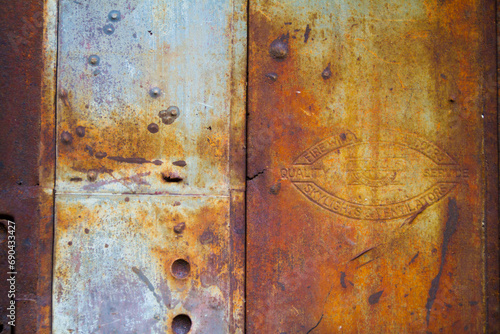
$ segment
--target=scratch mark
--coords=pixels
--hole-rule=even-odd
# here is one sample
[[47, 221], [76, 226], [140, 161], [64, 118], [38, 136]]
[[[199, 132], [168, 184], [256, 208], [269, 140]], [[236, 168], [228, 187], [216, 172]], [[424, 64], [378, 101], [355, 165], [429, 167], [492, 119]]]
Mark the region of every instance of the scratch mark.
[[402, 89], [406, 89], [406, 87], [403, 82], [399, 73], [400, 72], [396, 72], [396, 73], [398, 77], [398, 79], [402, 87]]
[[356, 267], [356, 269], [358, 269], [366, 265], [379, 258], [379, 256], [376, 257], [364, 263], [359, 265], [359, 266]]
[[308, 331], [307, 332], [306, 334], [307, 334], [311, 333], [314, 329], [318, 327], [321, 322], [323, 318], [324, 314], [322, 314], [317, 324]]
[[210, 108], [214, 108], [214, 106], [210, 106], [210, 105], [199, 102], [196, 102], [199, 104], [206, 107]]
[[144, 274], [141, 270], [136, 267], [132, 267], [132, 270], [139, 278], [141, 280], [146, 284], [148, 288], [153, 294], [160, 305], [161, 305], [161, 300], [160, 296], [156, 293], [154, 287], [147, 277]]
[[426, 305], [427, 313], [426, 318], [427, 326], [429, 325], [430, 313], [438, 292], [440, 280], [443, 270], [445, 262], [446, 255], [451, 237], [457, 230], [458, 218], [459, 216], [458, 209], [455, 198], [450, 198], [448, 204], [448, 219], [446, 222], [445, 230], [443, 234], [443, 239], [441, 253], [441, 261], [438, 274], [436, 276], [431, 282], [431, 286], [429, 290], [428, 297]]
[[105, 180], [89, 184], [84, 186], [83, 189], [86, 190], [92, 190], [108, 184], [116, 183], [120, 183], [132, 192], [132, 189], [128, 187], [127, 183], [125, 182], [133, 183], [141, 185], [149, 185], [149, 183], [143, 180], [141, 177], [147, 176], [151, 174], [151, 172], [147, 172], [141, 173], [127, 177], [121, 178], [119, 179], [115, 177], [112, 173], [113, 172], [106, 172], [114, 179], [112, 180]]
[[414, 91], [412, 88], [410, 97], [409, 99], [405, 110], [405, 114], [407, 113], [410, 107], [410, 103], [413, 97]]
[[413, 257], [409, 263], [409, 265], [413, 263], [419, 255], [419, 250], [414, 257]]
[[418, 211], [403, 222], [400, 226], [401, 227], [405, 226], [406, 225], [411, 225], [413, 222], [417, 217], [419, 215], [427, 208], [429, 207], [429, 204], [427, 203], [421, 207]]
[[368, 249], [363, 251], [355, 256], [351, 259], [348, 261], [351, 262], [357, 259], [374, 249], [376, 246], [369, 248]]
[[311, 113], [302, 108], [300, 108], [302, 112], [303, 111], [307, 116], [311, 116]]

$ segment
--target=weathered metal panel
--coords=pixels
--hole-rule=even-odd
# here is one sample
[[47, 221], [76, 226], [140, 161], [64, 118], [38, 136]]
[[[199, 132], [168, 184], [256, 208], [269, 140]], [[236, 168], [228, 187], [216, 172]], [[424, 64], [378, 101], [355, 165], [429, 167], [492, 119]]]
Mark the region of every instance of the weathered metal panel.
[[[230, 280], [229, 209], [229, 198], [207, 196], [199, 197], [122, 195], [107, 196], [59, 195], [56, 207], [56, 258], [54, 294], [55, 311], [54, 328], [55, 333], [177, 333], [170, 328], [173, 318], [179, 314], [188, 314], [193, 322], [192, 333], [229, 333], [229, 312], [231, 304]], [[190, 271], [181, 279], [177, 279], [173, 262], [184, 258], [190, 265]]]
[[[84, 2], [60, 0], [57, 111], [56, 225], [54, 292], [54, 332], [153, 333], [182, 333], [189, 320], [195, 333], [242, 333], [244, 329], [244, 237], [246, 28], [246, 4], [242, 1], [119, 1], [111, 3], [94, 0]], [[176, 276], [172, 264], [177, 258], [180, 269], [191, 268], [188, 277]]]
[[[112, 3], [95, 0], [82, 3], [71, 1], [60, 1], [58, 100], [58, 146], [57, 187], [59, 192], [118, 192], [141, 193], [228, 194], [230, 180], [228, 171], [231, 98], [234, 83], [233, 66], [245, 54], [232, 54], [233, 43], [241, 44], [240, 35], [241, 3], [233, 9], [234, 2], [225, 0], [202, 3], [193, 1], [121, 1]], [[234, 32], [232, 24], [240, 30]], [[169, 115], [175, 109], [176, 116]], [[110, 17], [115, 10], [116, 18]]]
[[1, 36], [0, 62], [2, 69], [2, 76], [0, 80], [0, 95], [2, 108], [0, 115], [0, 218], [15, 221], [16, 261], [15, 300], [16, 304], [15, 317], [15, 328], [8, 325], [6, 315], [12, 313], [5, 310], [9, 304], [7, 274], [7, 229], [1, 228], [0, 244], [2, 279], [0, 283], [2, 294], [0, 298], [0, 332], [7, 333], [50, 333], [52, 252], [53, 218], [52, 214], [53, 200], [53, 170], [55, 154], [54, 129], [51, 125], [55, 116], [54, 112], [55, 62], [54, 23], [56, 19], [54, 1], [3, 1], [0, 24]]
[[[251, 2], [249, 28], [249, 87], [247, 233], [247, 333], [394, 333], [487, 332], [485, 237], [485, 153], [494, 151], [495, 143], [485, 151], [484, 114], [493, 117], [491, 75], [494, 59], [484, 50], [493, 46], [485, 31], [491, 27], [491, 2], [468, 1], [442, 1], [257, 1]], [[493, 197], [489, 205], [496, 211]]]

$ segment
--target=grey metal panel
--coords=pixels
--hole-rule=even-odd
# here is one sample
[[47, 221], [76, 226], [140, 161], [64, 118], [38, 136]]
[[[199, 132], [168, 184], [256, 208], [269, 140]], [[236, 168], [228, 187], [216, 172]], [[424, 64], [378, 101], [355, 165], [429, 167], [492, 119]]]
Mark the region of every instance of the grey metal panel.
[[[140, 195], [124, 196], [88, 196], [60, 195], [57, 200], [56, 211], [57, 226], [54, 277], [54, 333], [172, 333], [171, 324], [173, 317], [179, 314], [188, 314], [193, 322], [192, 333], [229, 333], [229, 312], [231, 305], [229, 279], [229, 199], [225, 197], [144, 196]], [[190, 272], [186, 279], [177, 279], [173, 276], [171, 264], [180, 258], [190, 262]], [[176, 233], [175, 227], [183, 223], [185, 227], [182, 233]]]
[[[110, 2], [94, 0], [82, 2], [61, 0], [60, 7], [58, 90], [58, 136], [68, 136], [58, 142], [57, 188], [59, 192], [195, 193], [228, 194], [229, 185], [228, 168], [228, 153], [232, 87], [237, 74], [232, 73], [243, 53], [234, 56], [232, 43], [243, 43], [233, 25], [239, 26], [234, 21], [241, 8], [228, 0], [204, 2], [190, 1], [124, 1]], [[172, 124], [163, 124], [158, 112], [177, 106], [180, 113]], [[182, 178], [182, 182], [165, 183], [162, 175], [176, 174]], [[151, 133], [147, 127], [154, 122], [159, 132]], [[108, 16], [113, 11], [119, 11], [119, 18], [113, 20]], [[187, 162], [185, 167], [176, 166], [171, 163], [181, 160]], [[88, 171], [94, 171], [96, 180], [89, 181]], [[161, 92], [153, 98], [150, 91], [156, 87]], [[96, 63], [92, 64], [91, 56], [97, 56]]]

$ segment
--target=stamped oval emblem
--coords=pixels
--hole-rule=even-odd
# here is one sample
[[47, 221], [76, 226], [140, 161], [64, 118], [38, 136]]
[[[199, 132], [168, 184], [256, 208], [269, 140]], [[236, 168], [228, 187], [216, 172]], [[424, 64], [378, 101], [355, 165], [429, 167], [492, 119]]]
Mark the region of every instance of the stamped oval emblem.
[[395, 131], [383, 131], [360, 138], [350, 131], [342, 131], [324, 139], [301, 154], [290, 167], [281, 169], [281, 178], [290, 180], [298, 190], [314, 203], [332, 212], [356, 219], [379, 220], [395, 219], [412, 215], [435, 203], [445, 196], [459, 183], [468, 176], [468, 170], [462, 168], [445, 152], [433, 144], [413, 134], [403, 133]]

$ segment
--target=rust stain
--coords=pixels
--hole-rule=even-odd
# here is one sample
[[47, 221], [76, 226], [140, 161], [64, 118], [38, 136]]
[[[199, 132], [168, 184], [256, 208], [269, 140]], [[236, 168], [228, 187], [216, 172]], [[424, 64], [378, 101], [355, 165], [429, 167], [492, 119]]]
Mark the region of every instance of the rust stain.
[[448, 204], [448, 218], [446, 222], [445, 229], [443, 235], [443, 240], [441, 248], [441, 253], [440, 264], [438, 273], [431, 283], [426, 304], [427, 313], [426, 318], [427, 325], [429, 325], [430, 317], [433, 305], [437, 295], [444, 266], [451, 237], [456, 232], [458, 223], [459, 215], [457, 204], [455, 198], [450, 198]]
[[[492, 318], [486, 304], [483, 217], [486, 191], [483, 181], [485, 152], [481, 144], [485, 136], [481, 105], [495, 90], [485, 93], [482, 83], [493, 58], [480, 57], [486, 48], [491, 56], [491, 43], [485, 43], [484, 20], [489, 4], [473, 1], [409, 1], [405, 10], [394, 3], [360, 3], [349, 1], [343, 3], [345, 11], [328, 2], [298, 3], [259, 1], [250, 4], [249, 45], [247, 207], [247, 333], [280, 332], [315, 333], [465, 331], [483, 332], [487, 317]], [[450, 235], [453, 226], [448, 205], [453, 200], [462, 221]], [[479, 301], [473, 307], [468, 301]]]

